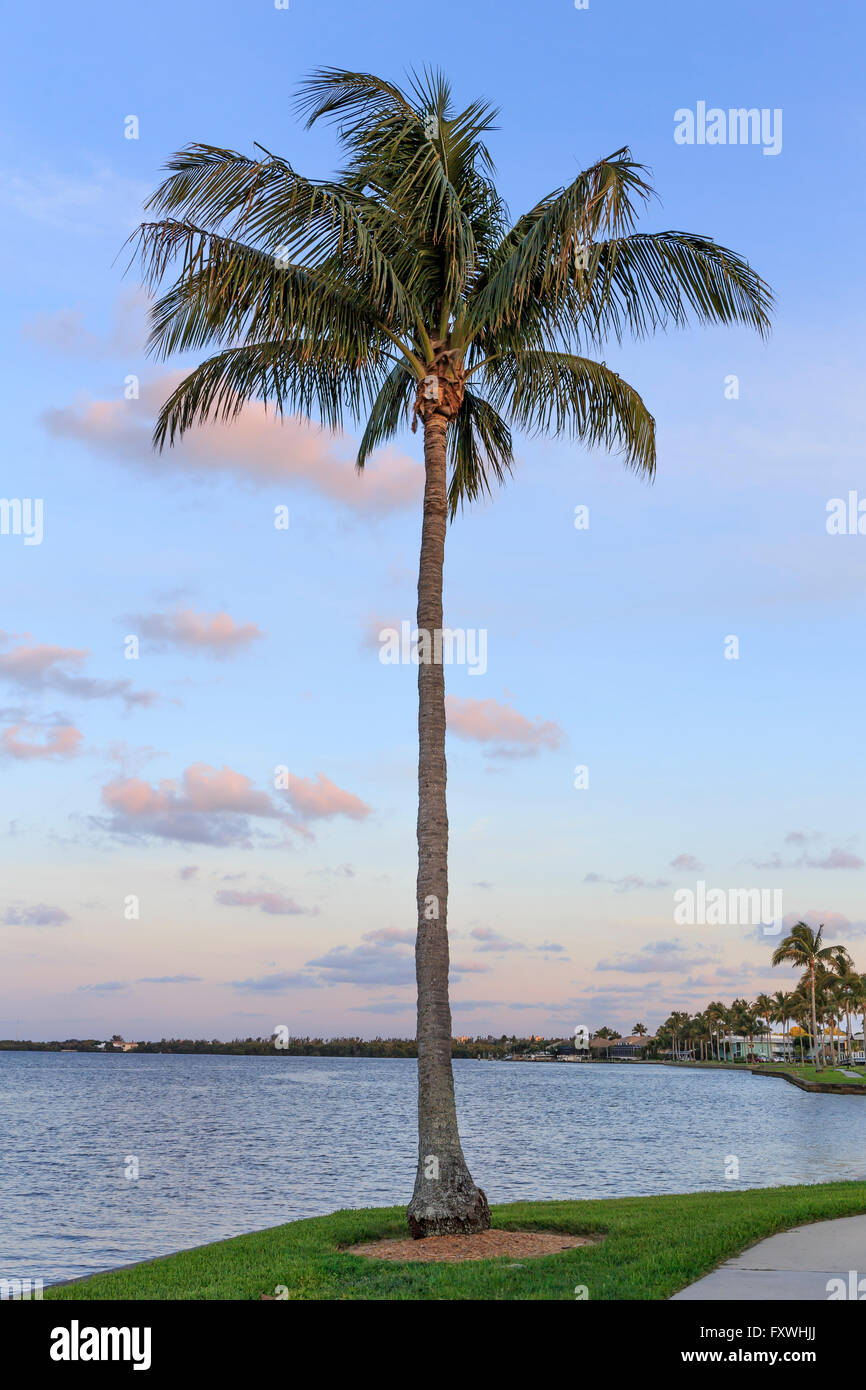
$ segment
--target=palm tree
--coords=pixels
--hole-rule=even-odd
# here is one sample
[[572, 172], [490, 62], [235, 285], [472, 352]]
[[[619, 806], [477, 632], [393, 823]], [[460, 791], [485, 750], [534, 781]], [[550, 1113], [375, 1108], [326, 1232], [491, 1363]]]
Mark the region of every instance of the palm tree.
[[772, 1000], [767, 993], [760, 993], [755, 1001], [754, 1008], [764, 1025], [763, 1031], [768, 1051], [768, 1060], [772, 1060], [771, 1024], [774, 1005]]
[[680, 1060], [681, 1050], [679, 1044], [685, 1037], [690, 1020], [689, 1015], [681, 1011], [674, 1011], [665, 1022], [664, 1026], [670, 1034], [674, 1060]]
[[757, 1014], [752, 1006], [748, 1004], [743, 1015], [749, 1046], [747, 1056], [748, 1060], [754, 1062], [756, 1054], [754, 1048], [755, 1037], [758, 1032], [763, 1030], [764, 1020]]
[[706, 1061], [706, 1047], [711, 1041], [711, 1023], [707, 1012], [696, 1014], [693, 1020], [694, 1030], [694, 1038], [699, 1042], [701, 1051], [701, 1060]]
[[829, 1050], [830, 1061], [834, 1061], [837, 1048], [838, 1025], [840, 1021], [842, 1010], [839, 994], [839, 977], [836, 971], [837, 963], [843, 966], [846, 961], [851, 961], [844, 947], [833, 947], [831, 956], [828, 962], [819, 963], [816, 972], [815, 986], [816, 994], [816, 1009], [825, 1066]]
[[670, 1049], [673, 1059], [674, 1051], [674, 1045], [675, 1039], [667, 1022], [662, 1024], [657, 1028], [655, 1036], [655, 1044], [656, 1052], [660, 1053], [665, 1050]]
[[716, 1055], [718, 1060], [722, 1060], [722, 1050], [721, 1031], [727, 1020], [727, 1009], [722, 1001], [713, 1001], [708, 1006], [706, 1012], [715, 1036], [716, 1046]]
[[833, 959], [838, 948], [823, 945], [823, 923], [815, 933], [805, 922], [799, 921], [792, 929], [790, 933], [773, 952], [772, 963], [774, 967], [785, 962], [806, 970], [809, 982], [814, 1058], [817, 1072], [823, 1071], [823, 1047], [819, 1052], [816, 1010], [816, 974], [818, 967]]
[[784, 1046], [783, 1050], [785, 1059], [787, 1059], [787, 1041], [789, 1036], [790, 1008], [791, 994], [779, 990], [774, 993], [771, 1001], [772, 1005], [771, 1020], [782, 1025]]
[[804, 1061], [804, 1052], [803, 1035], [811, 1039], [810, 1046], [815, 1047], [815, 1039], [811, 1031], [811, 995], [807, 976], [800, 980], [795, 990], [789, 995], [789, 1006], [791, 1018], [801, 1031], [800, 1042], [801, 1065]]
[[861, 1013], [862, 1017], [863, 1047], [864, 1059], [866, 1059], [866, 973], [860, 976], [861, 985], [857, 992], [857, 1009]]
[[[730, 1011], [729, 1020], [732, 1036], [736, 1034], [750, 1042], [757, 1024], [748, 1001], [743, 998], [733, 1000]], [[749, 1049], [745, 1048], [744, 1060], [748, 1060]]]
[[348, 416], [365, 422], [356, 467], [407, 424], [423, 427], [425, 477], [416, 624], [434, 651], [419, 655], [419, 777], [416, 972], [418, 988], [418, 1167], [408, 1218], [413, 1235], [483, 1230], [491, 1221], [486, 1199], [469, 1174], [458, 1135], [451, 1062], [444, 675], [441, 654], [444, 545], [449, 517], [508, 476], [513, 462], [511, 426], [621, 451], [628, 466], [651, 479], [656, 463], [654, 420], [637, 391], [593, 355], [604, 343], [689, 321], [746, 324], [762, 334], [769, 328], [770, 290], [742, 257], [701, 236], [675, 231], [635, 232], [636, 217], [654, 190], [626, 147], [600, 160], [511, 223], [484, 139], [498, 113], [482, 100], [456, 111], [443, 75], [413, 76], [406, 90], [370, 74], [323, 68], [302, 83], [296, 108], [310, 126], [324, 118], [337, 124], [346, 166], [331, 180], [308, 180], [285, 159], [260, 148], [258, 157], [193, 143], [169, 159], [167, 176], [146, 205], [155, 216], [135, 233], [146, 285], [155, 289], [172, 265], [173, 282], [152, 308], [151, 350], [160, 356], [202, 347], [213, 352], [178, 385], [159, 412], [154, 443], [161, 449], [201, 422], [233, 420], [247, 401], [257, 398], [276, 413], [316, 414], [332, 430]]
[[647, 1027], [643, 1022], [638, 1022], [633, 1026], [632, 1035], [642, 1037], [647, 1035], [648, 1031]]
[[846, 1049], [849, 1065], [853, 1058], [851, 1015], [856, 1008], [859, 998], [860, 978], [854, 969], [853, 962], [849, 953], [843, 946], [837, 946], [832, 959], [832, 970], [835, 974], [834, 989], [837, 1004], [846, 1017]]

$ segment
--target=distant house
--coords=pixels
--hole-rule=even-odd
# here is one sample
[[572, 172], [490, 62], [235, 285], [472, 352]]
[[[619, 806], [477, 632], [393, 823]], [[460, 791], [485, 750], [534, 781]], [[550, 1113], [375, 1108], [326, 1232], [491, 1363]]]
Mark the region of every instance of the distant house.
[[588, 1031], [584, 1025], [577, 1025], [574, 1030], [572, 1039], [559, 1041], [548, 1046], [546, 1051], [567, 1060], [589, 1060], [590, 1056]]
[[794, 1039], [800, 1035], [800, 1031], [795, 1027], [787, 1037], [780, 1033], [772, 1033], [769, 1038], [762, 1034], [757, 1034], [750, 1039], [742, 1035], [723, 1033], [720, 1038], [719, 1047], [722, 1060], [754, 1060], [764, 1062], [781, 1062], [794, 1060]]
[[624, 1038], [601, 1038], [597, 1037], [590, 1040], [589, 1046], [591, 1054], [598, 1059], [623, 1060], [638, 1058], [642, 1056], [650, 1042], [655, 1041], [650, 1036], [632, 1035]]

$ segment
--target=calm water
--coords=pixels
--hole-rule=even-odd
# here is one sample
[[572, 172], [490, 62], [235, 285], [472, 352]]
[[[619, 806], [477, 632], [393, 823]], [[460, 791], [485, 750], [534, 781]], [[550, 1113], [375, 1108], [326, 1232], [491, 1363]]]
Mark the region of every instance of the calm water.
[[[410, 1197], [414, 1174], [415, 1063], [410, 1061], [264, 1057], [0, 1053], [0, 1277], [42, 1277], [47, 1283], [343, 1207], [404, 1203]], [[511, 1064], [457, 1061], [455, 1075], [464, 1146], [474, 1176], [493, 1201], [646, 1194], [866, 1177], [866, 1098], [808, 1094], [781, 1081], [726, 1072], [710, 1074], [646, 1066]], [[725, 1180], [726, 1155], [739, 1156], [739, 1182]], [[138, 1180], [124, 1177], [129, 1155], [138, 1159]]]

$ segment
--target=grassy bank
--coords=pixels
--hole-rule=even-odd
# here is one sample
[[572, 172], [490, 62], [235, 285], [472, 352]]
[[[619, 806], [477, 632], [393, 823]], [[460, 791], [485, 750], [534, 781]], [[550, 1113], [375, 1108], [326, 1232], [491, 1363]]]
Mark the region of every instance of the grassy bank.
[[402, 1208], [341, 1211], [327, 1217], [299, 1221], [45, 1291], [45, 1299], [257, 1300], [284, 1287], [291, 1300], [574, 1299], [576, 1286], [585, 1285], [589, 1300], [666, 1298], [728, 1258], [762, 1238], [797, 1224], [866, 1212], [866, 1182], [841, 1183], [668, 1196], [513, 1204], [494, 1207], [493, 1225], [508, 1229], [550, 1229], [601, 1236], [598, 1244], [518, 1263], [503, 1259], [450, 1265], [390, 1264], [340, 1253], [343, 1247], [362, 1241], [406, 1235]]
[[813, 1065], [775, 1064], [751, 1068], [753, 1072], [773, 1076], [790, 1078], [809, 1087], [815, 1086], [824, 1091], [831, 1091], [836, 1088], [844, 1090], [848, 1093], [862, 1089], [866, 1084], [866, 1076], [853, 1072], [846, 1072], [832, 1068], [827, 1068], [819, 1072]]
[[857, 1071], [844, 1071], [830, 1067], [819, 1072], [813, 1064], [783, 1064], [782, 1066], [774, 1065], [772, 1070], [782, 1070], [807, 1081], [831, 1082], [835, 1084], [866, 1084], [866, 1076]]
[[829, 1067], [819, 1073], [813, 1064], [788, 1063], [780, 1062], [754, 1064], [743, 1062], [728, 1062], [689, 1060], [664, 1062], [663, 1065], [680, 1068], [715, 1070], [724, 1069], [773, 1076], [789, 1076], [809, 1084], [818, 1084], [830, 1088], [836, 1086], [857, 1087], [866, 1085], [866, 1069], [861, 1064], [860, 1068], [849, 1072]]

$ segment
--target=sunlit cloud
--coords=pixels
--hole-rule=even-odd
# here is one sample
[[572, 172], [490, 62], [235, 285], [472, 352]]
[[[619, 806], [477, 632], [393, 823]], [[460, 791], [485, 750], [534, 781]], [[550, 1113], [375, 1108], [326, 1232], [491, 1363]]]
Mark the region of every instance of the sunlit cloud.
[[233, 655], [247, 648], [263, 635], [259, 627], [253, 622], [238, 623], [227, 612], [205, 613], [178, 606], [173, 612], [144, 614], [130, 618], [130, 624], [157, 649], [176, 648], [193, 651], [200, 651], [217, 656]]
[[266, 891], [243, 891], [227, 890], [218, 890], [214, 899], [221, 905], [229, 907], [252, 907], [267, 915], [317, 915], [318, 909], [303, 908], [292, 899], [281, 893]]
[[40, 742], [38, 725], [20, 724], [5, 729], [0, 736], [0, 753], [19, 761], [35, 761], [73, 758], [80, 753], [83, 736], [79, 730], [70, 725], [59, 725], [49, 728]]
[[[152, 691], [135, 691], [129, 679], [107, 680], [79, 674], [81, 667], [92, 654], [86, 649], [46, 644], [22, 645], [0, 654], [0, 679], [17, 689], [33, 692], [50, 691], [88, 700], [119, 698], [129, 707], [153, 705], [159, 697]], [[0, 645], [7, 645], [9, 640], [6, 634], [0, 634]]]
[[549, 720], [531, 720], [515, 709], [492, 698], [484, 699], [463, 698], [451, 695], [446, 698], [446, 718], [449, 732], [462, 739], [497, 746], [488, 754], [494, 757], [535, 756], [542, 749], [557, 749], [564, 743], [565, 735], [559, 724]]
[[298, 415], [279, 420], [257, 403], [246, 404], [232, 423], [208, 423], [192, 430], [172, 447], [156, 454], [151, 443], [154, 421], [160, 407], [186, 373], [174, 372], [141, 384], [139, 400], [112, 399], [83, 401], [74, 405], [46, 410], [41, 421], [53, 436], [79, 442], [93, 452], [158, 473], [181, 472], [204, 478], [230, 473], [250, 485], [295, 482], [359, 513], [384, 514], [418, 503], [424, 476], [417, 462], [389, 447], [378, 452], [359, 475], [354, 467], [355, 447], [348, 437], [331, 435]]
[[365, 819], [371, 812], [371, 808], [357, 796], [337, 786], [322, 773], [318, 773], [315, 781], [310, 778], [301, 778], [289, 775], [285, 795], [294, 810], [304, 819], [324, 819], [342, 815], [354, 819]]

